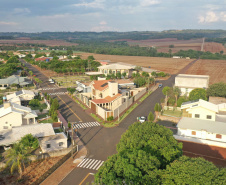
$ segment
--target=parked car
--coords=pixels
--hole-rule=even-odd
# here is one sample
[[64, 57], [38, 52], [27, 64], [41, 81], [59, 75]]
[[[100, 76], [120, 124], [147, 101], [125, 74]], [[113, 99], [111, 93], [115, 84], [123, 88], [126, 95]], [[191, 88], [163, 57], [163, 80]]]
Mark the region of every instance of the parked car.
[[161, 88], [163, 86], [161, 82], [158, 86], [158, 88]]
[[50, 81], [50, 82], [54, 80], [50, 78], [48, 81]]
[[146, 116], [140, 116], [142, 117], [138, 117], [138, 121], [141, 123], [145, 122], [147, 120]]
[[56, 83], [54, 81], [50, 81], [51, 85], [52, 84]]

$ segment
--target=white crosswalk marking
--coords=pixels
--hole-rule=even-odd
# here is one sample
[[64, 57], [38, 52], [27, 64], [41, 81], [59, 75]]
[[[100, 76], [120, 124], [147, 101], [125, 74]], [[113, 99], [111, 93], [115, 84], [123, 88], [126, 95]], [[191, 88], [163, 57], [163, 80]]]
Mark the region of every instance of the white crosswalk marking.
[[48, 87], [44, 88], [46, 87], [42, 88], [42, 90], [49, 90], [60, 89], [58, 88], [46, 88]]
[[87, 168], [95, 170], [97, 170], [103, 165], [104, 161], [100, 160], [85, 158], [85, 160], [84, 158], [82, 162], [81, 160], [81, 162], [77, 167], [83, 168]]
[[49, 95], [62, 95], [66, 93], [67, 92], [57, 92], [53, 93], [46, 93]]
[[73, 128], [76, 129], [84, 128], [93, 127], [99, 126], [101, 125], [97, 122], [85, 122], [87, 123], [83, 123], [73, 124]]

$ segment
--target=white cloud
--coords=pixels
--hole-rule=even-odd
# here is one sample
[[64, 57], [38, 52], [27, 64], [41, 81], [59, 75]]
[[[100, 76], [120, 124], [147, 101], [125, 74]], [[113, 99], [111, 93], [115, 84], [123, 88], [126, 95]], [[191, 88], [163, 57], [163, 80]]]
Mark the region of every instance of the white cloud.
[[65, 18], [69, 16], [71, 14], [66, 13], [64, 14], [59, 14], [44, 16], [36, 16], [39, 18], [48, 19], [52, 19]]
[[18, 23], [14, 22], [8, 22], [0, 21], [0, 25], [18, 25]]
[[226, 22], [226, 12], [222, 12], [218, 13], [212, 11], [208, 11], [210, 12], [207, 12], [205, 16], [199, 16], [199, 23], [210, 23], [217, 22], [221, 21]]
[[13, 11], [14, 14], [28, 14], [32, 12], [27, 8], [15, 8]]
[[106, 21], [102, 21], [98, 24], [102, 25], [106, 25], [108, 23]]
[[84, 2], [84, 1], [81, 3], [74, 4], [72, 5], [76, 7], [80, 7], [95, 8], [104, 9], [105, 8], [104, 4], [105, 0], [95, 0], [92, 2]]
[[144, 7], [151, 6], [156, 4], [160, 4], [160, 1], [158, 0], [140, 0], [140, 5]]
[[220, 18], [216, 15], [217, 14], [211, 11], [210, 11], [208, 12], [207, 12], [205, 16], [200, 16], [199, 19], [199, 23], [208, 23], [217, 22], [219, 19]]

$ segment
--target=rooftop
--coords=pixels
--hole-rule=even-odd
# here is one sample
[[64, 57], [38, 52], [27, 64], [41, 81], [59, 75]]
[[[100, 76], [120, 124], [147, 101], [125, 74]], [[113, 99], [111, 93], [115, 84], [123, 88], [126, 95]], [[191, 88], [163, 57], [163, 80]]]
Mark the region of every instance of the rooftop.
[[108, 88], [108, 82], [111, 80], [96, 80], [92, 82], [93, 87], [98, 90], [102, 91], [107, 88]]
[[183, 129], [187, 129], [200, 131], [204, 130], [211, 133], [221, 134], [226, 135], [226, 123], [222, 122], [206, 120], [197, 119], [193, 118], [183, 117], [179, 122], [177, 125], [178, 128]]
[[178, 77], [181, 78], [196, 78], [205, 79], [209, 79], [209, 76], [207, 75], [198, 75], [184, 74], [179, 74], [175, 77], [178, 78]]
[[133, 68], [135, 67], [126, 65], [118, 64], [112, 64], [108, 65], [105, 65], [97, 67], [100, 69], [109, 69], [114, 70], [127, 69], [127, 70], [130, 69], [135, 69]]
[[42, 138], [39, 139], [40, 142], [48, 141], [52, 140], [67, 139], [66, 135], [62, 132], [63, 133], [58, 133], [55, 135], [53, 135]]

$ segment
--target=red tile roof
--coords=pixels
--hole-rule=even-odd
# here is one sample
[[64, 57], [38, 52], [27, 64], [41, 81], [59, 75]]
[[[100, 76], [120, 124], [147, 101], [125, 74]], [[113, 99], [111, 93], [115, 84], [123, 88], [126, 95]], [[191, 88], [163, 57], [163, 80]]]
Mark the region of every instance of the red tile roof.
[[116, 94], [116, 95], [112, 97], [110, 96], [108, 96], [103, 99], [96, 99], [90, 100], [96, 104], [107, 103], [109, 103], [121, 96], [121, 94]]
[[102, 91], [107, 88], [108, 88], [108, 82], [111, 80], [97, 80], [92, 82], [95, 82], [93, 83], [93, 87], [97, 90]]

